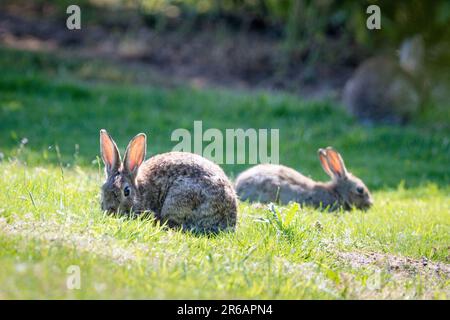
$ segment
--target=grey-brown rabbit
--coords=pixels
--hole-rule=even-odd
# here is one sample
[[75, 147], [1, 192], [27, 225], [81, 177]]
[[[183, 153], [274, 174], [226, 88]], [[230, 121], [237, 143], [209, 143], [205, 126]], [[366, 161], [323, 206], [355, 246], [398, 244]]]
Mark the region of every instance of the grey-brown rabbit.
[[367, 209], [371, 207], [373, 202], [369, 190], [361, 180], [350, 173], [346, 170], [343, 160], [339, 153], [330, 147], [318, 151], [320, 161], [324, 170], [332, 179], [332, 181], [325, 183], [315, 181], [286, 166], [269, 164], [264, 164], [255, 166], [245, 171], [238, 176], [235, 183], [237, 193], [241, 200], [247, 200], [251, 202], [261, 202], [265, 203], [278, 201], [282, 204], [286, 204], [291, 201], [316, 207], [327, 208], [330, 210], [335, 210], [341, 208], [349, 210], [353, 207], [361, 209]]
[[146, 135], [142, 133], [135, 136], [129, 143], [122, 162], [117, 146], [106, 130], [100, 130], [101, 155], [105, 166], [106, 180], [102, 187], [101, 198], [101, 204], [102, 210], [126, 214], [132, 211], [138, 213], [146, 211], [152, 211], [157, 219], [165, 223], [169, 226], [202, 233], [213, 233], [223, 230], [233, 230], [236, 224], [237, 212], [237, 199], [233, 186], [221, 168], [207, 159], [195, 154], [184, 152], [170, 152], [154, 156], [144, 162], [146, 151]]

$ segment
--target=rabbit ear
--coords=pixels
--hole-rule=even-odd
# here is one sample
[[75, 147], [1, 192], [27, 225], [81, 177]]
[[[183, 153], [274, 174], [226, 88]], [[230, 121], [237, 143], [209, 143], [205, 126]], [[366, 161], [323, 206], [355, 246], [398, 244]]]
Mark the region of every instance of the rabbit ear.
[[325, 150], [321, 148], [318, 151], [319, 159], [321, 163], [323, 169], [332, 179], [334, 176], [334, 175], [332, 171], [330, 169], [327, 159], [327, 155]]
[[130, 174], [134, 177], [136, 176], [138, 168], [143, 162], [145, 158], [146, 152], [146, 136], [144, 133], [140, 133], [133, 138], [130, 142], [126, 150], [124, 158], [124, 169]]
[[120, 155], [116, 144], [109, 134], [108, 134], [106, 130], [102, 129], [100, 131], [100, 146], [101, 156], [105, 165], [106, 171], [108, 175], [118, 171], [121, 164]]
[[343, 178], [347, 176], [347, 171], [343, 160], [339, 153], [329, 146], [326, 150], [327, 159], [329, 166], [330, 169], [333, 173], [335, 177], [339, 178]]

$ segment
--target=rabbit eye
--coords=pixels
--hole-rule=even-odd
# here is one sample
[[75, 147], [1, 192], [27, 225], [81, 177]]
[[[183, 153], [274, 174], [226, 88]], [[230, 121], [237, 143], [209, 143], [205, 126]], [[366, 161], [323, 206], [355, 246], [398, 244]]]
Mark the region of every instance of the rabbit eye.
[[357, 187], [356, 189], [357, 193], [362, 194], [364, 193], [364, 188], [362, 187]]
[[129, 186], [126, 186], [123, 191], [124, 192], [124, 196], [127, 197], [130, 195], [130, 190]]

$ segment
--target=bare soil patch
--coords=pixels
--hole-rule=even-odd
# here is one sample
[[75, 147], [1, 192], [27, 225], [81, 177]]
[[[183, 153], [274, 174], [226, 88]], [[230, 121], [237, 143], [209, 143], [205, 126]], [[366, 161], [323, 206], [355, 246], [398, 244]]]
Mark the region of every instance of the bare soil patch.
[[436, 276], [450, 279], [450, 265], [442, 262], [433, 262], [425, 257], [421, 259], [415, 259], [408, 257], [404, 257], [387, 254], [372, 252], [367, 253], [361, 252], [338, 252], [337, 254], [339, 258], [350, 264], [354, 268], [358, 268], [370, 266], [375, 266], [384, 269], [390, 273], [394, 273], [408, 277], [417, 275], [426, 276]]

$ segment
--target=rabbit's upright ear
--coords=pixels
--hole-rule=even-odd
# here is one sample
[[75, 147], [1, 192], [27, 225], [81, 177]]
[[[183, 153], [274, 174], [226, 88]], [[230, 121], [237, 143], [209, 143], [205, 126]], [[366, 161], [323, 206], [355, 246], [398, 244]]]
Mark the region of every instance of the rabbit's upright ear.
[[347, 170], [345, 166], [344, 162], [341, 156], [337, 151], [330, 147], [329, 146], [326, 150], [327, 159], [330, 170], [331, 170], [336, 178], [343, 178], [347, 176]]
[[330, 169], [327, 159], [327, 155], [325, 150], [321, 148], [318, 151], [319, 160], [320, 160], [323, 169], [332, 179], [334, 176], [334, 175], [332, 171]]
[[124, 169], [134, 178], [136, 177], [139, 166], [143, 163], [146, 155], [146, 136], [144, 133], [140, 133], [133, 138], [130, 142], [126, 150], [124, 158]]
[[118, 171], [121, 164], [120, 155], [116, 144], [109, 134], [108, 134], [106, 130], [102, 129], [100, 131], [100, 146], [101, 156], [105, 165], [107, 175], [110, 175]]

